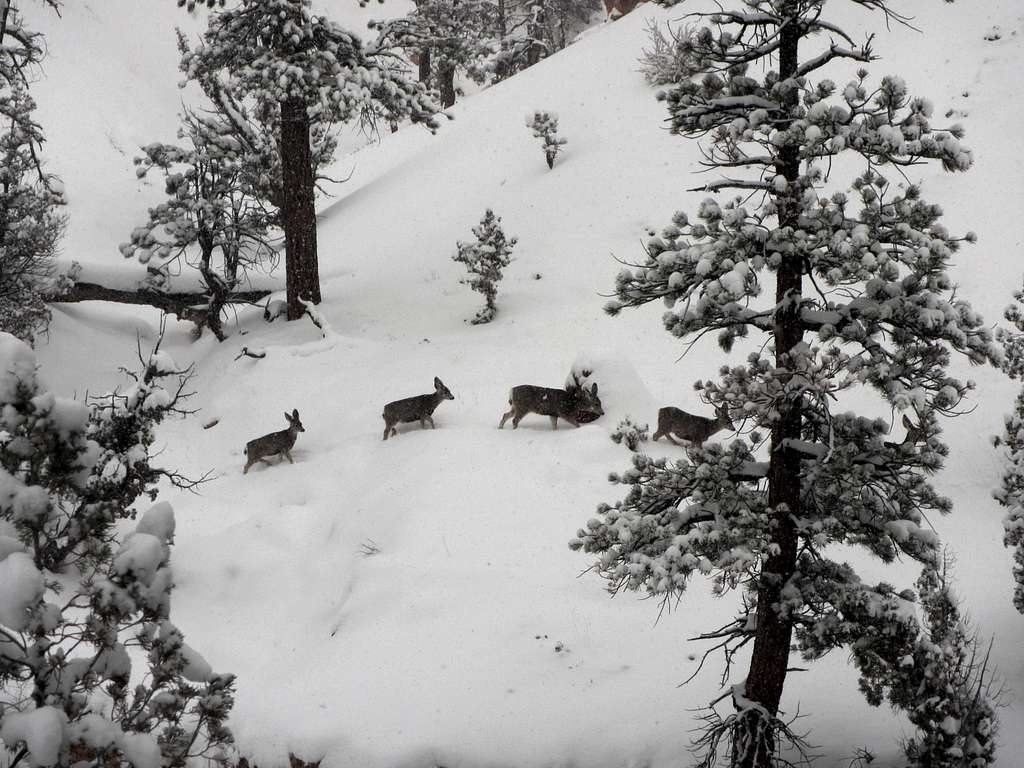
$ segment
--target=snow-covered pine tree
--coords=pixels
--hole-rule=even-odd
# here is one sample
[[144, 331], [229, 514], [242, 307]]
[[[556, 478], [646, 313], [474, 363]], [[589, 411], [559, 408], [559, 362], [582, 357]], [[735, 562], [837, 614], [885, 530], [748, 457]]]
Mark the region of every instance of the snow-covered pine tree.
[[[1013, 602], [1019, 612], [1024, 614], [1024, 387], [1016, 397], [1013, 412], [1005, 417], [1005, 432], [995, 440], [996, 446], [1006, 446], [1006, 461], [999, 488], [995, 490], [994, 496], [1007, 510], [1004, 520], [1004, 546], [1014, 548], [1014, 561], [1013, 576], [1015, 584]], [[1005, 353], [1004, 370], [1014, 380], [1024, 379], [1024, 288], [1014, 292], [1014, 303], [1007, 307], [1003, 316], [1014, 326], [1015, 330], [1001, 329], [999, 335]]]
[[[47, 327], [49, 312], [44, 301], [53, 272], [53, 261], [66, 221], [58, 211], [64, 203], [63, 188], [58, 179], [44, 170], [41, 160], [44, 133], [33, 116], [36, 105], [29, 92], [28, 75], [42, 62], [44, 47], [41, 36], [26, 27], [22, 15], [11, 1], [0, 0], [0, 153], [0, 328], [30, 342], [36, 333]], [[49, 0], [48, 5], [56, 9], [56, 2]]]
[[[45, 766], [79, 763], [139, 768], [184, 767], [191, 758], [212, 756], [232, 738], [224, 723], [232, 704], [233, 677], [215, 674], [169, 621], [170, 595], [173, 583], [168, 561], [174, 530], [173, 512], [167, 503], [158, 504], [140, 516], [133, 532], [119, 540], [112, 530], [113, 519], [130, 516], [125, 503], [151, 491], [153, 479], [148, 465], [152, 418], [145, 413], [168, 408], [175, 398], [154, 381], [174, 368], [167, 355], [157, 350], [149, 357], [148, 371], [131, 392], [92, 407], [47, 392], [37, 376], [35, 356], [27, 346], [8, 334], [0, 334], [0, 484], [4, 488], [0, 505], [0, 741], [14, 754], [12, 766], [27, 757], [27, 764]], [[147, 671], [133, 674], [132, 647], [142, 651]]]
[[140, 352], [141, 372], [127, 372], [131, 382], [124, 390], [90, 398], [86, 404], [63, 400], [46, 392], [34, 377], [34, 360], [8, 339], [4, 348], [13, 361], [12, 366], [21, 378], [4, 378], [9, 386], [0, 393], [4, 421], [0, 435], [0, 474], [13, 492], [0, 500], [0, 525], [10, 525], [27, 547], [37, 567], [56, 573], [70, 565], [87, 566], [108, 559], [116, 521], [136, 516], [135, 503], [142, 497], [154, 500], [158, 481], [166, 479], [178, 487], [191, 488], [198, 483], [154, 464], [152, 450], [155, 428], [167, 415], [187, 413], [184, 403], [191, 394], [187, 389], [192, 369], [178, 369], [160, 347], [159, 339], [149, 355]]
[[142, 147], [143, 156], [134, 158], [139, 178], [156, 168], [164, 174], [167, 200], [149, 210], [146, 224], [132, 230], [130, 241], [119, 246], [122, 254], [147, 266], [147, 287], [157, 290], [170, 290], [173, 274], [181, 274], [183, 265], [197, 270], [209, 296], [207, 307], [189, 313], [199, 332], [207, 326], [220, 341], [226, 338], [221, 316], [252, 269], [273, 268], [278, 259], [269, 230], [276, 222], [277, 211], [266, 203], [266, 152], [256, 158], [231, 136], [231, 124], [216, 111], [204, 115], [186, 110], [178, 136], [186, 142], [185, 146], [157, 143]]
[[452, 257], [454, 261], [464, 264], [469, 272], [469, 276], [459, 281], [483, 295], [485, 299], [485, 307], [480, 310], [471, 322], [476, 325], [491, 322], [497, 311], [496, 301], [497, 283], [502, 279], [502, 270], [510, 264], [512, 250], [518, 241], [516, 237], [507, 238], [500, 225], [501, 218], [496, 216], [491, 209], [487, 209], [479, 225], [473, 227], [472, 231], [477, 240], [470, 242], [457, 241], [457, 253]]
[[212, 14], [199, 47], [184, 50], [180, 67], [189, 80], [195, 81], [231, 121], [236, 140], [260, 146], [267, 151], [260, 132], [272, 134], [280, 157], [280, 178], [272, 180], [277, 191], [271, 201], [279, 210], [286, 246], [286, 281], [289, 320], [305, 315], [305, 302], [320, 303], [314, 202], [316, 156], [312, 145], [331, 133], [331, 127], [355, 121], [373, 129], [381, 118], [392, 124], [406, 117], [436, 129], [435, 114], [438, 110], [422, 85], [411, 79], [389, 51], [377, 45], [365, 46], [357, 36], [311, 10], [310, 0], [243, 0], [236, 6]]
[[445, 109], [456, 102], [455, 76], [459, 71], [482, 83], [486, 75], [484, 63], [490, 53], [496, 25], [496, 8], [490, 0], [419, 0], [412, 11], [406, 16], [384, 22], [374, 22], [371, 27], [380, 31], [379, 44], [392, 48], [398, 48], [418, 58], [419, 80], [439, 93], [441, 105]]
[[[939, 207], [924, 201], [918, 186], [892, 184], [880, 174], [934, 159], [949, 171], [965, 171], [972, 162], [958, 128], [933, 128], [931, 102], [910, 96], [902, 78], [891, 76], [871, 85], [863, 68], [842, 88], [822, 76], [822, 67], [874, 60], [870, 37], [861, 45], [829, 15], [841, 5], [823, 0], [754, 0], [707, 14], [692, 14], [694, 70], [706, 73], [664, 93], [675, 134], [708, 140], [703, 148], [709, 168], [724, 175], [699, 189], [709, 192], [734, 190], [743, 195], [730, 200], [704, 199], [694, 218], [678, 212], [661, 237], [648, 242], [646, 261], [619, 274], [611, 311], [665, 301], [664, 327], [679, 338], [716, 332], [724, 351], [752, 332], [764, 335], [745, 361], [721, 368], [719, 381], [697, 382], [705, 398], [754, 430], [750, 440], [690, 448], [687, 462], [634, 456], [634, 467], [619, 478], [631, 490], [613, 506], [603, 505], [570, 546], [599, 555], [595, 568], [614, 589], [642, 589], [669, 602], [682, 594], [694, 574], [711, 575], [719, 593], [742, 587], [744, 595], [735, 621], [703, 636], [725, 652], [726, 675], [738, 649], [753, 646], [748, 673], [730, 689], [734, 711], [726, 718], [710, 715], [703, 739], [704, 765], [714, 764], [722, 750], [738, 768], [768, 768], [792, 734], [779, 715], [792, 644], [811, 660], [840, 647], [860, 648], [867, 638], [880, 638], [872, 653], [852, 655], [864, 682], [874, 679], [880, 691], [897, 679], [908, 648], [926, 636], [913, 593], [862, 581], [850, 565], [832, 559], [842, 546], [861, 547], [887, 564], [899, 556], [936, 568], [941, 555], [926, 515], [950, 511], [950, 501], [938, 495], [926, 477], [940, 468], [947, 449], [940, 439], [937, 417], [954, 413], [972, 386], [947, 370], [953, 351], [975, 363], [998, 362], [1002, 354], [980, 317], [955, 291], [946, 269], [963, 240], [945, 230]], [[886, 442], [887, 420], [832, 410], [841, 393], [860, 384], [874, 390], [879, 405], [914, 415], [912, 440]], [[862, 158], [868, 168], [843, 190], [828, 175], [839, 154]], [[901, 20], [887, 0], [847, 0], [843, 4], [880, 12], [888, 22]], [[770, 433], [766, 446], [755, 442], [758, 428]]]
[[567, 139], [558, 136], [558, 118], [556, 114], [548, 111], [537, 110], [526, 117], [526, 125], [532, 130], [533, 136], [542, 140], [542, 147], [548, 167], [552, 170], [557, 155], [567, 143]]

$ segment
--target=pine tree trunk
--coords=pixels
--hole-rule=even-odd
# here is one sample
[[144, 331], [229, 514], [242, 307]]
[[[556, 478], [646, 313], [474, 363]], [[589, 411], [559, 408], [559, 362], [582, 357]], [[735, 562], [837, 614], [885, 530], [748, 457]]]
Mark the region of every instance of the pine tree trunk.
[[441, 97], [442, 108], [447, 108], [455, 104], [456, 98], [454, 82], [455, 72], [455, 68], [451, 66], [445, 66], [438, 74], [440, 95]]
[[419, 82], [423, 83], [429, 87], [431, 76], [431, 48], [425, 47], [419, 52], [418, 73]]
[[321, 301], [318, 267], [316, 221], [314, 203], [314, 184], [309, 134], [309, 119], [303, 99], [292, 97], [282, 103], [280, 147], [282, 166], [282, 194], [281, 215], [286, 247], [286, 264], [287, 318], [293, 320], [304, 316], [305, 307], [300, 299], [317, 304]]
[[[782, 446], [785, 439], [800, 439], [802, 419], [799, 399], [783, 404], [782, 417], [772, 431], [769, 476], [769, 503], [773, 508], [784, 507], [784, 511], [776, 513], [774, 541], [780, 549], [764, 562], [757, 592], [757, 627], [749, 671], [744, 691], [746, 698], [758, 703], [773, 716], [777, 715], [786, 678], [793, 627], [790, 621], [779, 616], [777, 609], [783, 588], [796, 571], [798, 537], [793, 518], [800, 513], [801, 482], [799, 454]], [[803, 330], [799, 316], [802, 291], [802, 264], [792, 256], [784, 260], [777, 273], [776, 303], [778, 307], [773, 333], [778, 367], [789, 368], [793, 365], [787, 358], [791, 350], [803, 340]], [[774, 729], [768, 726], [763, 715], [754, 710], [739, 733], [740, 743], [734, 738], [733, 768], [770, 768], [776, 746]], [[786, 196], [794, 194], [800, 169], [797, 147], [786, 147], [781, 151], [777, 169], [790, 183], [788, 193], [781, 193], [778, 198], [780, 227], [797, 227], [798, 202]], [[781, 27], [780, 76], [783, 81], [797, 70], [800, 30], [792, 22]], [[789, 111], [796, 106], [797, 92], [795, 88], [786, 106]]]

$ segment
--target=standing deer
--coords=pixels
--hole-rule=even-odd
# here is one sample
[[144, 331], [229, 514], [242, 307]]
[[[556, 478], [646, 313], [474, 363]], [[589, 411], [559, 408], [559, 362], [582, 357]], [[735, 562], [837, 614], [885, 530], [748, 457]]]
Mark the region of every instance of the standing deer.
[[284, 415], [289, 424], [287, 429], [267, 434], [250, 441], [246, 444], [245, 451], [247, 460], [242, 474], [247, 474], [249, 468], [257, 461], [262, 461], [266, 464], [266, 459], [272, 456], [283, 454], [290, 463], [294, 463], [290, 453], [290, 449], [294, 446], [298, 432], [305, 432], [304, 428], [300, 420], [298, 410], [294, 408], [292, 414], [285, 413]]
[[395, 424], [402, 423], [420, 422], [421, 428], [425, 429], [428, 421], [432, 429], [436, 428], [432, 416], [433, 412], [443, 399], [454, 400], [454, 396], [438, 377], [434, 377], [435, 392], [411, 397], [391, 402], [385, 405], [382, 416], [385, 422], [385, 429], [383, 435], [383, 441], [398, 433]]
[[653, 441], [657, 441], [659, 437], [664, 436], [675, 445], [680, 445], [673, 438], [673, 434], [683, 440], [688, 441], [696, 445], [701, 445], [714, 434], [724, 429], [736, 430], [725, 405], [716, 408], [716, 418], [710, 418], [693, 415], [675, 407], [663, 407], [658, 411], [657, 430], [652, 437]]
[[595, 382], [590, 388], [583, 386], [579, 378], [573, 374], [571, 383], [564, 389], [557, 389], [528, 385], [520, 385], [512, 388], [509, 397], [510, 410], [503, 415], [497, 428], [501, 429], [511, 416], [514, 430], [522, 419], [528, 413], [550, 416], [552, 429], [557, 429], [557, 422], [560, 417], [576, 427], [594, 420], [604, 414], [598, 394], [598, 387]]

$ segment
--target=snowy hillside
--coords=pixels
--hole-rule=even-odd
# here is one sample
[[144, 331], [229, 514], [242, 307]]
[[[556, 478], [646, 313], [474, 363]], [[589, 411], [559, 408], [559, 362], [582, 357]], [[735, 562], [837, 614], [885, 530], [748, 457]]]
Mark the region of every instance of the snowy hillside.
[[[174, 551], [176, 622], [216, 669], [239, 675], [233, 725], [241, 751], [263, 766], [280, 765], [289, 751], [334, 767], [519, 766], [674, 766], [685, 762], [695, 714], [718, 693], [718, 660], [683, 688], [703, 649], [686, 638], [732, 617], [732, 597], [717, 601], [699, 584], [659, 622], [657, 606], [628, 593], [612, 599], [567, 542], [600, 502], [617, 498], [606, 474], [627, 467], [629, 455], [608, 436], [626, 414], [653, 425], [658, 406], [670, 404], [703, 413], [691, 382], [712, 376], [725, 359], [710, 339], [679, 360], [684, 348], [661, 328], [657, 306], [611, 318], [601, 311], [619, 264], [639, 257], [647, 230], [663, 228], [674, 211], [699, 204], [698, 147], [667, 132], [664, 108], [636, 70], [648, 19], [678, 19], [693, 0], [671, 10], [642, 7], [497, 87], [460, 101], [436, 136], [410, 126], [338, 161], [350, 180], [322, 205], [319, 236], [327, 337], [307, 322], [265, 324], [257, 310], [242, 310], [227, 342], [190, 341], [186, 325], [173, 329], [168, 349], [180, 365], [195, 362], [198, 416], [162, 426], [163, 462], [195, 477], [211, 469], [217, 476], [196, 495], [167, 492], [179, 518]], [[136, 182], [129, 163], [138, 143], [172, 138], [180, 99], [172, 26], [198, 27], [169, 2], [68, 3], [63, 20], [47, 21], [48, 77], [38, 87], [50, 167], [66, 179], [72, 220], [63, 256], [134, 277], [116, 249], [160, 192], [160, 184]], [[966, 127], [977, 165], [964, 176], [912, 168], [946, 210], [950, 230], [976, 230], [980, 243], [963, 251], [954, 272], [963, 293], [994, 324], [1021, 278], [1018, 199], [1024, 192], [1024, 157], [1008, 148], [1021, 118], [1024, 11], [1016, 0], [948, 4], [905, 0], [921, 34], [859, 14], [850, 27], [878, 33], [875, 73], [896, 72]], [[935, 526], [957, 554], [958, 588], [982, 634], [996, 637], [995, 657], [1011, 688], [1000, 737], [1006, 766], [1024, 749], [1024, 620], [1011, 606], [1010, 556], [1002, 547], [1001, 511], [990, 496], [1000, 464], [991, 443], [1016, 389], [993, 370], [977, 369], [976, 410], [945, 428], [952, 452], [937, 487], [954, 499], [955, 513]], [[848, 766], [857, 746], [895, 761], [904, 726], [891, 712], [867, 707], [842, 654], [789, 678], [783, 707], [802, 713], [825, 766]], [[49, 341], [39, 346], [43, 377], [64, 395], [109, 387], [135, 352], [135, 333], [152, 339], [158, 319], [145, 311], [81, 304], [57, 307]], [[594, 424], [551, 432], [547, 418], [529, 415], [517, 431], [496, 429], [513, 384], [559, 386], [580, 357], [593, 364], [606, 415]], [[450, 256], [489, 206], [520, 241], [499, 291], [499, 315], [486, 327], [467, 324], [479, 305]], [[392, 440], [381, 441], [383, 403], [430, 390], [438, 375], [456, 396], [438, 407], [435, 431], [407, 425]], [[245, 441], [285, 426], [283, 412], [298, 408], [305, 427], [288, 462], [243, 473]], [[568, 145], [551, 172], [522, 119], [535, 108], [557, 111]], [[330, 11], [359, 25], [381, 12], [334, 0]], [[911, 584], [914, 570], [866, 565], [900, 586]], [[266, 348], [266, 359], [235, 359], [243, 345]], [[647, 450], [677, 457], [682, 451], [661, 441]]]

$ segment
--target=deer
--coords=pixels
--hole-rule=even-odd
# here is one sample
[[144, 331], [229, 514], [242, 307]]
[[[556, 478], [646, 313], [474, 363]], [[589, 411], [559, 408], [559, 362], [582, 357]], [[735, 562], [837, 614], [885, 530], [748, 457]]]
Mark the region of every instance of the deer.
[[432, 393], [414, 396], [390, 402], [384, 406], [382, 417], [385, 422], [383, 440], [388, 440], [389, 436], [397, 435], [396, 424], [420, 421], [421, 428], [425, 429], [428, 422], [432, 430], [436, 428], [432, 415], [434, 411], [443, 400], [454, 400], [454, 396], [439, 378], [435, 376], [434, 381], [435, 391]]
[[604, 414], [598, 394], [598, 386], [595, 382], [591, 387], [586, 388], [574, 372], [572, 382], [563, 389], [558, 389], [529, 385], [519, 385], [512, 388], [509, 395], [510, 410], [502, 416], [498, 428], [502, 430], [507, 420], [511, 417], [513, 429], [517, 429], [522, 418], [529, 413], [550, 416], [552, 428], [557, 430], [557, 421], [561, 418], [577, 428], [596, 419]]
[[680, 444], [673, 438], [673, 434], [683, 440], [688, 441], [696, 445], [701, 445], [714, 434], [724, 429], [736, 430], [725, 405], [716, 408], [716, 418], [710, 418], [693, 415], [682, 410], [671, 406], [661, 408], [658, 413], [657, 430], [652, 437], [652, 441], [656, 441], [663, 435], [676, 446]]
[[290, 451], [294, 445], [298, 433], [305, 431], [296, 408], [289, 415], [286, 411], [284, 415], [289, 424], [288, 429], [270, 433], [247, 442], [245, 450], [247, 461], [242, 473], [246, 475], [251, 466], [258, 461], [267, 462], [267, 458], [277, 455], [283, 455], [290, 463], [294, 464]]

